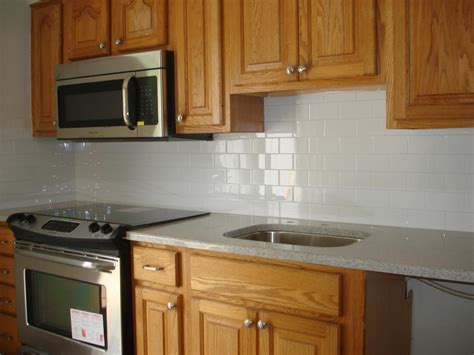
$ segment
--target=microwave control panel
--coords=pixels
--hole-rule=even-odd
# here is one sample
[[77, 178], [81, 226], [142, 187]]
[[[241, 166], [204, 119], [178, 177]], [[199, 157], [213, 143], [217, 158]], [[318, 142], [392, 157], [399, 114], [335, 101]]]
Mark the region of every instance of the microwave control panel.
[[137, 122], [143, 122], [144, 125], [156, 125], [158, 122], [158, 113], [157, 100], [158, 96], [157, 89], [157, 76], [151, 76], [147, 77], [137, 77], [138, 91], [138, 103]]

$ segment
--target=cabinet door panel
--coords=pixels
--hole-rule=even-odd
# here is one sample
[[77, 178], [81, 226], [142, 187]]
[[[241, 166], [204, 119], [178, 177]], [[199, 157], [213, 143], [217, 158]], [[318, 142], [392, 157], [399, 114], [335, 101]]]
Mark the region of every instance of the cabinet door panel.
[[167, 11], [166, 0], [114, 0], [112, 3], [112, 52], [117, 53], [123, 51], [127, 51], [161, 46], [167, 44]]
[[226, 3], [229, 8], [225, 21], [229, 21], [231, 41], [233, 47], [231, 64], [233, 69], [233, 86], [294, 81], [298, 80], [297, 72], [287, 74], [287, 68], [291, 66], [296, 70], [298, 62], [298, 31], [297, 0], [237, 0]]
[[300, 0], [299, 5], [300, 31], [300, 54], [299, 63], [306, 66], [307, 70], [300, 75], [300, 79], [307, 80], [353, 77], [376, 73], [375, 16], [375, 5], [374, 0]]
[[388, 90], [389, 110], [389, 126], [399, 128], [467, 127], [474, 127], [474, 72], [473, 68], [474, 56], [473, 28], [474, 16], [474, 3], [470, 0], [406, 0], [402, 4], [396, 3], [391, 4], [390, 13], [393, 18], [393, 44], [391, 48], [394, 59], [389, 70]]
[[[245, 308], [207, 300], [192, 299], [192, 346], [191, 353], [203, 355], [256, 355], [257, 350], [256, 339], [255, 312], [250, 311]], [[255, 323], [248, 328], [244, 326], [245, 319], [250, 319]]]
[[182, 133], [212, 132], [221, 130], [224, 124], [223, 95], [222, 34], [222, 27], [221, 10], [222, 4], [220, 0], [181, 0], [176, 3], [178, 16], [177, 45], [177, 76], [178, 80], [177, 101], [177, 113], [185, 118], [177, 123], [177, 132]]
[[63, 21], [64, 19], [64, 34], [63, 38], [64, 48], [64, 56], [65, 60], [71, 60], [102, 56], [110, 54], [110, 33], [109, 28], [110, 21], [109, 4], [109, 0], [63, 0], [64, 12]]
[[[182, 331], [179, 324], [180, 320], [181, 304], [180, 297], [178, 296], [142, 287], [135, 287], [135, 311], [136, 351], [138, 355], [177, 355], [181, 354], [180, 341], [180, 335]], [[168, 302], [174, 304], [176, 307], [170, 310], [167, 306]]]
[[258, 317], [260, 321], [266, 322], [266, 327], [259, 330], [259, 354], [266, 355], [291, 355], [295, 354], [304, 355], [338, 355], [340, 352], [340, 325], [328, 323], [292, 316], [271, 312], [259, 312]]
[[61, 63], [62, 59], [61, 48], [61, 5], [58, 1], [49, 4], [36, 6], [32, 7], [32, 34], [31, 38], [32, 52], [32, 104], [33, 136], [52, 136], [56, 135], [55, 123], [56, 125], [55, 82], [55, 66]]

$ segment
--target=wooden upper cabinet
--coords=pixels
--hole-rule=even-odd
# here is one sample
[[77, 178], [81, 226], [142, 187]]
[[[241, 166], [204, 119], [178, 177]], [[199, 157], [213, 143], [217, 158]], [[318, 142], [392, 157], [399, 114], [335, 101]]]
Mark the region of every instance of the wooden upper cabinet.
[[62, 41], [61, 34], [61, 5], [59, 1], [54, 1], [46, 3], [35, 4], [31, 6], [32, 13], [31, 14], [31, 35], [32, 57], [31, 69], [32, 71], [32, 104], [33, 136], [54, 136], [56, 133], [56, 127], [55, 80], [55, 66], [61, 63], [62, 59], [61, 46]]
[[192, 328], [191, 349], [190, 354], [201, 355], [257, 355], [257, 341], [256, 314], [243, 307], [212, 301], [201, 299], [192, 299]]
[[222, 39], [221, 0], [181, 0], [176, 2], [177, 19], [176, 30], [177, 88], [177, 132], [182, 133], [192, 133], [221, 131], [224, 124], [224, 91], [223, 82]]
[[181, 343], [180, 337], [182, 333], [182, 329], [180, 323], [182, 315], [180, 315], [182, 305], [180, 301], [180, 296], [174, 295], [159, 291], [137, 286], [135, 289], [135, 321], [136, 343], [136, 355], [178, 355], [182, 354]]
[[116, 53], [134, 50], [150, 48], [160, 46], [167, 44], [167, 8], [166, 0], [113, 0], [111, 5], [112, 7], [112, 52]]
[[63, 36], [64, 50], [64, 57], [65, 61], [109, 55], [111, 46], [110, 39], [110, 25], [109, 0], [63, 0], [63, 26], [64, 32]]
[[354, 77], [376, 73], [375, 12], [375, 0], [300, 0], [299, 14], [300, 22], [299, 69], [301, 79], [306, 80], [329, 79], [333, 78]]
[[[231, 93], [304, 90], [329, 87], [342, 84], [349, 85], [372, 82], [378, 82], [376, 52], [376, 7], [375, 0], [236, 0], [225, 3], [225, 27], [232, 47], [230, 65]], [[341, 84], [340, 79], [346, 80]]]
[[258, 344], [259, 354], [264, 355], [285, 355], [289, 354], [310, 355], [340, 355], [340, 325], [308, 319], [272, 312], [264, 312], [260, 311], [258, 314], [259, 339]]
[[408, 0], [403, 2], [391, 0], [389, 10], [389, 20], [393, 21], [393, 31], [388, 34], [390, 50], [394, 55], [388, 70], [388, 126], [394, 128], [474, 127], [474, 26], [474, 2], [470, 0]]
[[248, 85], [264, 83], [295, 81], [299, 79], [295, 72], [298, 64], [298, 5], [297, 0], [236, 0], [225, 3], [229, 8], [225, 11], [229, 14], [225, 19], [229, 21], [233, 60], [233, 75], [231, 79], [234, 85]]

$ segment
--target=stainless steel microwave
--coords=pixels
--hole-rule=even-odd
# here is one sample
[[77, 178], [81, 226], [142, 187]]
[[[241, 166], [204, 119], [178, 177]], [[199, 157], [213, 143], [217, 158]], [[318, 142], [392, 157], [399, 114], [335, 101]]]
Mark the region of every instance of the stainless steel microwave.
[[168, 107], [172, 110], [174, 105], [168, 104], [168, 99], [173, 97], [173, 58], [172, 52], [158, 50], [147, 52], [85, 60], [58, 65], [56, 69], [57, 127], [58, 139], [119, 139], [162, 138], [168, 135], [168, 123], [175, 120], [168, 120]]

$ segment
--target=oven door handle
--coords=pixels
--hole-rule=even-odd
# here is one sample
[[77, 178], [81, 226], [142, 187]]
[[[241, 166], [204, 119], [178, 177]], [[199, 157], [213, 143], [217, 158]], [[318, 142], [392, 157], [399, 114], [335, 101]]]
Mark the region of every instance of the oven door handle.
[[84, 269], [93, 270], [100, 272], [111, 272], [116, 269], [116, 263], [112, 261], [104, 261], [87, 258], [82, 257], [69, 254], [66, 256], [59, 255], [56, 253], [43, 250], [36, 250], [32, 251], [27, 249], [23, 249], [23, 247], [17, 244], [16, 248], [15, 253], [19, 255], [51, 262], [56, 262], [64, 265], [82, 268]]

